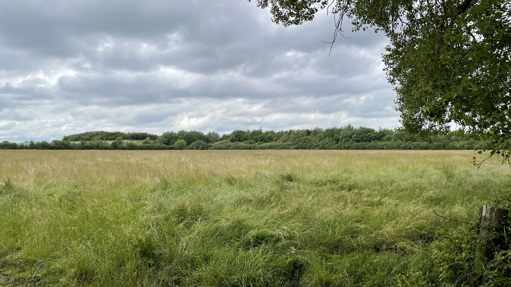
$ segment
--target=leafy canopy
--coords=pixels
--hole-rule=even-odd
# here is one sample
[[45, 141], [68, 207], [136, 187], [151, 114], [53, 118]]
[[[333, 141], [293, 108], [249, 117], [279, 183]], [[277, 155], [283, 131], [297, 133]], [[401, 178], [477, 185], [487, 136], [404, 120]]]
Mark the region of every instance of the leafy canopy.
[[274, 21], [286, 25], [297, 25], [313, 20], [316, 13], [325, 8], [337, 18], [335, 30], [342, 33], [342, 22], [345, 17], [351, 19], [355, 30], [365, 29], [371, 27], [383, 32], [391, 41], [383, 57], [389, 82], [394, 85], [397, 95], [397, 109], [401, 112], [402, 124], [409, 131], [416, 133], [447, 130], [450, 124], [455, 123], [466, 129], [484, 136], [488, 141], [492, 153], [501, 153], [508, 159], [511, 146], [511, 47], [511, 2], [506, 0], [316, 0], [256, 0], [258, 6], [270, 9]]

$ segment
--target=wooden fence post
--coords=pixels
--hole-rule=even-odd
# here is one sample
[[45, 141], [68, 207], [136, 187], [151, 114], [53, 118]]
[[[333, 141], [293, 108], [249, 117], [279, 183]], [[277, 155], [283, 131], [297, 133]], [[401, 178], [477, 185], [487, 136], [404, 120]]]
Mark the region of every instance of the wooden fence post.
[[496, 227], [504, 216], [506, 214], [507, 210], [499, 208], [494, 206], [484, 205], [483, 207], [479, 235], [477, 242], [475, 253], [475, 258], [472, 282], [478, 285], [483, 282], [484, 263], [486, 262], [489, 254], [488, 241], [488, 233], [492, 231], [492, 229]]

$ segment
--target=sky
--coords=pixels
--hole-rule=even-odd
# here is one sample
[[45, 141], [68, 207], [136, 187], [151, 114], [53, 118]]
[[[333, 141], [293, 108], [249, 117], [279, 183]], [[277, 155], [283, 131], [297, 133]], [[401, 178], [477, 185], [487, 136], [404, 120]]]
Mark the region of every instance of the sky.
[[339, 37], [329, 53], [334, 30], [334, 17], [321, 10], [314, 21], [298, 26], [283, 27], [272, 22], [270, 13], [245, 0], [107, 0], [17, 0], [3, 2], [0, 11], [0, 141], [55, 140], [67, 135], [90, 131], [148, 132], [159, 135], [167, 131], [193, 130], [207, 132], [227, 133], [236, 130], [284, 130], [341, 127], [348, 125], [392, 129], [400, 126], [399, 115], [395, 110], [393, 87], [387, 81], [381, 57], [388, 42], [384, 35], [368, 31], [351, 33], [349, 23], [344, 24], [345, 37]]

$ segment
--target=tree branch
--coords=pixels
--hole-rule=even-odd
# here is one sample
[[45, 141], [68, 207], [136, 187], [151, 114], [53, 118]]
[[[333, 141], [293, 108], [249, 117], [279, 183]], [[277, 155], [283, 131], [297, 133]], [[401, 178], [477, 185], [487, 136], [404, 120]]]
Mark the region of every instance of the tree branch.
[[443, 216], [439, 214], [434, 210], [433, 209], [433, 214], [436, 215], [436, 216], [449, 221], [461, 223], [467, 224], [471, 224], [473, 223], [457, 219], [453, 219]]
[[462, 4], [457, 7], [458, 15], [457, 13], [458, 17], [460, 15], [469, 9], [472, 3], [472, 0], [465, 0]]

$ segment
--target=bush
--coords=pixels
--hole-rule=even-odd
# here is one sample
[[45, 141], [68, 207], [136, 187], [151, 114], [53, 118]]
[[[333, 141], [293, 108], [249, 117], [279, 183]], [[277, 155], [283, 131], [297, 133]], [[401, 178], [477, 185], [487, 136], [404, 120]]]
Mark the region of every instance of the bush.
[[189, 149], [198, 150], [205, 150], [209, 148], [209, 144], [201, 140], [197, 140], [199, 141], [196, 141], [191, 144], [190, 143]]
[[174, 144], [174, 147], [177, 149], [181, 150], [185, 148], [187, 146], [187, 142], [185, 140], [181, 139], [177, 140]]

